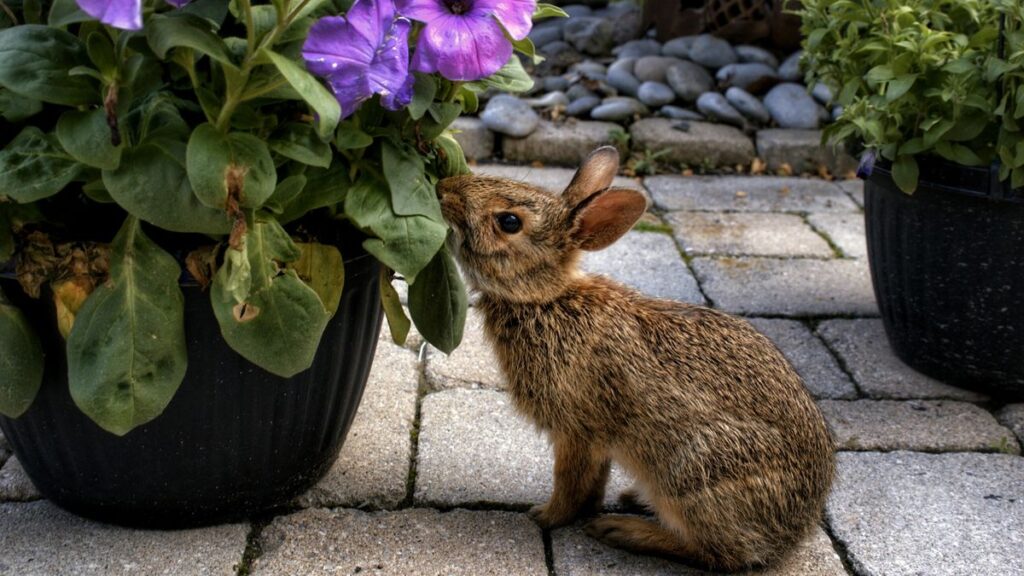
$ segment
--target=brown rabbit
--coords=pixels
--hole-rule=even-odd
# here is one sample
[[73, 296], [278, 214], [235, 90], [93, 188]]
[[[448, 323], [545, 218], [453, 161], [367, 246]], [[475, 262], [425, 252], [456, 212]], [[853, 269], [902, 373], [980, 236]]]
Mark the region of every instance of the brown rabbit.
[[605, 515], [588, 522], [586, 532], [607, 544], [639, 553], [654, 554], [728, 572], [774, 563], [819, 519], [834, 473], [834, 449], [823, 418], [796, 373], [770, 341], [742, 320], [705, 307], [646, 297], [606, 278], [583, 275], [577, 268], [581, 250], [604, 249], [628, 231], [646, 209], [645, 197], [633, 190], [610, 187], [620, 161], [614, 147], [592, 152], [561, 197], [515, 181], [466, 175], [443, 180], [438, 187], [443, 213], [454, 230], [449, 242], [472, 288], [479, 292], [487, 337], [493, 343], [517, 408], [551, 436], [555, 452], [554, 491], [548, 503], [532, 508], [531, 514], [544, 528], [564, 525], [600, 506], [612, 459], [636, 480], [630, 497], [654, 509], [658, 522], [639, 516]]

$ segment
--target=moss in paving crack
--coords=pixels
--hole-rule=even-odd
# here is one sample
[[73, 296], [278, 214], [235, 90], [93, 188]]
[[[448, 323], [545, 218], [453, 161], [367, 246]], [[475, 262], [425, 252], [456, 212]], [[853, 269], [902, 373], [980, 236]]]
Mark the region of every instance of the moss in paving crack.
[[[843, 358], [830, 344], [826, 338], [822, 337], [818, 330], [823, 319], [803, 319], [804, 322], [810, 329], [813, 335], [819, 339], [826, 349], [836, 362], [840, 369], [849, 379], [853, 386], [858, 398], [868, 397], [861, 388], [859, 383], [854, 376], [852, 371]], [[844, 319], [844, 316], [828, 317], [827, 320], [838, 319]]]
[[823, 238], [832, 251], [836, 259], [850, 259], [850, 257], [846, 256], [836, 243], [827, 232], [818, 228], [811, 223], [808, 217], [809, 213], [799, 213], [804, 223], [813, 231]]
[[549, 576], [556, 576], [555, 568], [552, 538], [550, 529], [544, 529], [542, 532], [542, 537], [544, 548], [546, 566]]
[[259, 542], [260, 537], [263, 531], [267, 527], [273, 519], [272, 515], [253, 519], [251, 528], [247, 538], [246, 548], [243, 553], [242, 559], [236, 567], [236, 576], [249, 576], [252, 571], [254, 561], [262, 555], [262, 549]]
[[398, 504], [399, 509], [411, 507], [414, 502], [415, 487], [417, 476], [417, 468], [419, 440], [422, 417], [422, 403], [429, 389], [426, 382], [425, 369], [425, 356], [424, 352], [426, 344], [424, 344], [420, 354], [419, 377], [415, 413], [410, 432], [410, 459], [406, 484], [406, 497]]

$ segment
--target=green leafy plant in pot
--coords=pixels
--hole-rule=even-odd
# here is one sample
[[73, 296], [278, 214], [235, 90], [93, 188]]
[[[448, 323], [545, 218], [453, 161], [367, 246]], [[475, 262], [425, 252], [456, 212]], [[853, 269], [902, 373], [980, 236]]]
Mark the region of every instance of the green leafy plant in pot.
[[433, 187], [441, 177], [467, 172], [466, 161], [448, 126], [463, 112], [476, 110], [479, 93], [487, 89], [523, 91], [533, 84], [514, 51], [535, 59], [528, 35], [533, 18], [564, 16], [562, 10], [530, 1], [390, 0], [0, 0], [0, 335], [0, 425], [29, 475], [46, 496], [75, 511], [124, 523], [168, 526], [210, 522], [282, 504], [308, 488], [334, 461], [362, 395], [384, 310], [395, 342], [403, 342], [411, 326], [390, 279], [395, 272], [406, 278], [411, 319], [429, 343], [447, 352], [459, 345], [466, 309], [465, 290], [445, 245], [447, 231]]
[[1020, 297], [1024, 284], [1024, 132], [1024, 5], [1014, 0], [804, 0], [802, 11], [807, 79], [824, 82], [835, 90], [843, 114], [825, 130], [824, 139], [865, 150], [859, 174], [865, 181], [865, 217], [872, 280], [889, 340], [898, 356], [922, 372], [951, 383], [1016, 396], [1024, 395], [1024, 301]]

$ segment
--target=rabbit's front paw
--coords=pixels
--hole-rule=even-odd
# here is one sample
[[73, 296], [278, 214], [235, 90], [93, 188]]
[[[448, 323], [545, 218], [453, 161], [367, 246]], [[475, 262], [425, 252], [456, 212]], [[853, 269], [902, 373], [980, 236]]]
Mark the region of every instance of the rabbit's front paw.
[[576, 515], [557, 511], [549, 502], [544, 504], [534, 506], [529, 510], [528, 514], [537, 524], [543, 528], [554, 528], [566, 525], [572, 522]]

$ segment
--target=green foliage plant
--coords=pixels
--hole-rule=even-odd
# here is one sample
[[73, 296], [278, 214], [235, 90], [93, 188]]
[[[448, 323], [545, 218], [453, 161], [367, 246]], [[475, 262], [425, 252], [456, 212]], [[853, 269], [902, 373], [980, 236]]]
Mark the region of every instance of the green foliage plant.
[[803, 60], [809, 82], [822, 82], [834, 89], [843, 113], [836, 122], [825, 129], [823, 138], [834, 144], [852, 144], [891, 162], [894, 181], [904, 192], [911, 193], [917, 188], [920, 172], [918, 158], [932, 155], [967, 166], [990, 166], [998, 162], [1000, 178], [1015, 188], [1024, 186], [1024, 6], [1019, 0], [804, 0], [801, 11], [805, 53]]
[[[411, 101], [396, 108], [383, 88], [344, 111], [332, 92], [352, 77], [319, 78], [307, 70], [302, 48], [317, 20], [346, 13], [353, 0], [128, 0], [130, 28], [103, 25], [82, 10], [103, 5], [103, 0], [0, 0], [0, 266], [9, 292], [15, 278], [30, 297], [51, 299], [67, 349], [69, 390], [78, 407], [104, 429], [120, 436], [160, 415], [180, 385], [187, 368], [181, 279], [186, 273], [205, 287], [225, 342], [244, 357], [269, 372], [286, 378], [310, 367], [324, 328], [337, 310], [345, 278], [344, 261], [356, 247], [322, 242], [315, 231], [341, 225], [359, 231], [361, 247], [383, 264], [381, 301], [396, 341], [404, 340], [413, 323], [429, 342], [448, 353], [459, 344], [466, 313], [466, 292], [445, 242], [448, 233], [434, 189], [439, 179], [469, 171], [449, 126], [463, 111], [474, 111], [483, 90], [523, 91], [533, 85], [515, 53], [497, 73], [473, 80], [451, 80], [438, 73], [415, 72]], [[45, 357], [28, 317], [0, 290], [0, 414], [16, 418], [30, 406], [42, 379]], [[390, 281], [395, 272], [409, 282], [409, 320]], [[518, 53], [536, 59], [530, 39], [517, 40], [505, 32]], [[558, 8], [539, 4], [533, 18], [566, 15]], [[398, 19], [414, 42], [423, 25]], [[349, 56], [348, 46], [337, 40], [338, 59]]]

